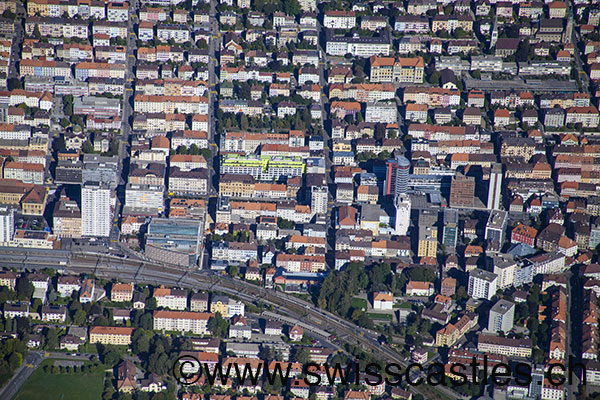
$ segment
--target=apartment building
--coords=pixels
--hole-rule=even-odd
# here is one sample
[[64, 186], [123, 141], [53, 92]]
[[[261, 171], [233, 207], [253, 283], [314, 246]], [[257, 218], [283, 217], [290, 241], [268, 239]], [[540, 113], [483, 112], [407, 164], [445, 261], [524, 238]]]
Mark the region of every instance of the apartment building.
[[333, 29], [351, 29], [356, 26], [356, 16], [354, 11], [338, 11], [332, 10], [330, 11], [326, 11], [324, 15], [323, 23], [326, 28]]
[[111, 288], [111, 301], [116, 302], [127, 302], [132, 301], [133, 297], [133, 293], [134, 289], [133, 284], [119, 283], [114, 283]]
[[187, 306], [187, 291], [183, 289], [176, 289], [166, 288], [162, 286], [158, 288], [154, 288], [153, 295], [157, 302], [157, 306], [160, 307], [168, 308], [172, 310], [185, 310]]
[[198, 335], [205, 335], [209, 334], [207, 326], [210, 318], [214, 317], [214, 313], [177, 311], [155, 310], [153, 314], [153, 329], [156, 330], [177, 331], [182, 333], [189, 332]]
[[468, 295], [477, 299], [482, 298], [489, 300], [497, 293], [497, 275], [491, 272], [479, 268], [475, 268], [469, 272]]
[[477, 349], [482, 352], [500, 355], [504, 355], [510, 357], [530, 358], [532, 354], [533, 343], [532, 343], [531, 339], [514, 339], [485, 334], [482, 333], [478, 335], [478, 345]]
[[123, 345], [127, 346], [131, 344], [131, 338], [134, 328], [130, 327], [102, 326], [93, 326], [89, 328], [89, 339], [90, 343], [100, 343], [104, 345]]
[[370, 80], [372, 83], [381, 82], [395, 82], [418, 83], [423, 83], [424, 73], [424, 62], [422, 57], [405, 58], [381, 57], [373, 56], [370, 59]]

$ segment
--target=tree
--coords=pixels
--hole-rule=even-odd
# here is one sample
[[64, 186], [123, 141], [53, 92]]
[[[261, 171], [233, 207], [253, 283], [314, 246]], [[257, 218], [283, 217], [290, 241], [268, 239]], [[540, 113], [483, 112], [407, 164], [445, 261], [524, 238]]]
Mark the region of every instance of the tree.
[[308, 350], [304, 347], [298, 347], [294, 353], [294, 361], [299, 362], [297, 363], [305, 364], [309, 362], [310, 360], [310, 354]]
[[87, 316], [87, 314], [81, 309], [74, 312], [72, 319], [74, 324], [77, 325], [81, 326], [85, 323]]
[[149, 352], [150, 348], [150, 338], [144, 329], [136, 329], [132, 337], [132, 352], [135, 354], [144, 354]]
[[29, 300], [32, 296], [34, 292], [34, 287], [25, 276], [21, 276], [17, 281], [15, 288], [19, 300]]
[[65, 95], [63, 98], [63, 110], [65, 115], [69, 117], [73, 115], [73, 96], [71, 95]]
[[82, 151], [83, 153], [90, 154], [94, 153], [94, 148], [90, 141], [88, 140], [86, 140], [82, 145]]
[[44, 349], [49, 350], [54, 350], [58, 345], [58, 332], [57, 330], [52, 328], [48, 328], [46, 331], [45, 336], [46, 341], [45, 342]]
[[251, 96], [251, 89], [249, 84], [245, 82], [241, 82], [238, 87], [238, 95], [240, 99], [250, 100]]
[[241, 114], [240, 119], [240, 127], [243, 131], [247, 131], [248, 129], [249, 123], [248, 118], [245, 114]]
[[8, 90], [11, 91], [17, 89], [22, 89], [22, 85], [21, 81], [17, 78], [10, 78], [9, 80], [8, 78], [7, 84]]
[[435, 85], [439, 85], [441, 74], [439, 73], [441, 72], [435, 71], [431, 73], [428, 79], [428, 82], [431, 84]]
[[238, 269], [237, 266], [233, 265], [230, 265], [228, 268], [228, 272], [230, 276], [235, 277], [237, 277], [238, 273]]
[[375, 134], [375, 136], [374, 134], [376, 140], [380, 140], [384, 138], [385, 138], [385, 125], [381, 124], [378, 124], [376, 127]]
[[220, 313], [216, 313], [215, 316], [209, 319], [207, 327], [210, 332], [214, 335], [218, 337], [225, 337], [229, 325], [227, 320], [222, 317]]
[[278, 228], [283, 229], [294, 229], [295, 225], [294, 222], [280, 217], [278, 217], [277, 220]]
[[287, 15], [291, 15], [291, 16], [299, 14], [301, 12], [301, 8], [299, 3], [298, 0], [284, 0], [283, 3], [284, 11]]
[[16, 16], [12, 11], [7, 9], [3, 12], [2, 17], [8, 19], [13, 20], [17, 17]]
[[156, 309], [157, 307], [157, 301], [155, 297], [151, 297], [146, 300], [145, 309], [151, 311]]
[[139, 327], [147, 330], [151, 330], [153, 327], [153, 321], [152, 314], [148, 312], [145, 312], [140, 318], [139, 323]]

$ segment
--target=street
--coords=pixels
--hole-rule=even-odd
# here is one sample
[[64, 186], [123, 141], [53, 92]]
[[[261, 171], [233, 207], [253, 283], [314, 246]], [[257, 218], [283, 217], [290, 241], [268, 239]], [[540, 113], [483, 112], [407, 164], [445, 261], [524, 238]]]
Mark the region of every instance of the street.
[[7, 400], [11, 400], [18, 392], [30, 376], [41, 363], [44, 358], [44, 353], [40, 352], [34, 352], [30, 351], [24, 359], [22, 364], [15, 372], [13, 376], [0, 390], [0, 399]]

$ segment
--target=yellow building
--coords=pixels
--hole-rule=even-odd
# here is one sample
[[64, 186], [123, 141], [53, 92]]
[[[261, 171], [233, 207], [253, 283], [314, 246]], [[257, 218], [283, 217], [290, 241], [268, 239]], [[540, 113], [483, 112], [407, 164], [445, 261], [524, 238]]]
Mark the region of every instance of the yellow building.
[[370, 80], [372, 83], [381, 82], [396, 82], [419, 83], [423, 83], [424, 73], [424, 61], [422, 57], [403, 58], [383, 57], [372, 56], [370, 59]]
[[214, 296], [210, 304], [210, 312], [213, 313], [220, 313], [222, 317], [227, 318], [228, 314], [228, 308], [229, 300], [227, 297], [221, 296]]
[[122, 302], [131, 301], [133, 297], [133, 289], [134, 289], [132, 284], [117, 283], [112, 286], [111, 291], [111, 301], [116, 302]]
[[131, 342], [131, 338], [134, 328], [128, 327], [99, 326], [92, 326], [89, 331], [89, 337], [90, 343], [96, 343], [118, 345], [129, 345]]

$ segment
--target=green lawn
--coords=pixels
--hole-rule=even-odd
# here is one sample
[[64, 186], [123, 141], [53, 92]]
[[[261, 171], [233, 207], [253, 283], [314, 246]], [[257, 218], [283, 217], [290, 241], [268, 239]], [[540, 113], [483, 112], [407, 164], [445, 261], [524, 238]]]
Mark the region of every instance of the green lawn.
[[371, 319], [377, 320], [381, 320], [392, 321], [393, 318], [391, 314], [385, 314], [371, 313], [367, 313], [367, 316]]
[[362, 309], [366, 311], [367, 309], [367, 305], [368, 305], [366, 300], [361, 298], [355, 298], [357, 297], [351, 299], [351, 305], [353, 308]]
[[43, 365], [51, 365], [55, 360], [45, 360], [40, 366], [30, 377], [16, 396], [15, 400], [35, 400], [39, 399], [52, 400], [96, 400], [100, 398], [102, 394], [104, 385], [104, 371], [89, 373], [53, 374], [43, 372]]

